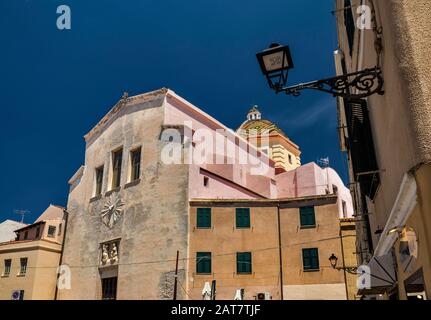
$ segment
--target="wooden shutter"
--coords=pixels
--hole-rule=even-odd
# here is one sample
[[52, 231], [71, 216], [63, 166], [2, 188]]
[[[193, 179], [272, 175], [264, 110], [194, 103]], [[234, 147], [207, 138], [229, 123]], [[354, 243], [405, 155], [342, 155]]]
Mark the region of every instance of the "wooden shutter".
[[[356, 180], [360, 185], [361, 191], [371, 199], [374, 199], [375, 194], [380, 181], [376, 156], [372, 134], [367, 103], [365, 99], [347, 99], [345, 105], [345, 110], [349, 136], [348, 143], [348, 147], [351, 155], [352, 167]], [[371, 174], [365, 174], [363, 173], [376, 172]]]
[[199, 273], [204, 273], [206, 274], [211, 273], [211, 252], [198, 252], [196, 255], [196, 272]]
[[197, 227], [200, 228], [211, 228], [211, 208], [198, 208], [197, 211]]
[[315, 226], [315, 211], [314, 207], [310, 206], [308, 207], [301, 207], [300, 210], [300, 225], [303, 226]]
[[237, 208], [236, 211], [236, 227], [239, 228], [250, 228], [250, 209], [248, 208]]

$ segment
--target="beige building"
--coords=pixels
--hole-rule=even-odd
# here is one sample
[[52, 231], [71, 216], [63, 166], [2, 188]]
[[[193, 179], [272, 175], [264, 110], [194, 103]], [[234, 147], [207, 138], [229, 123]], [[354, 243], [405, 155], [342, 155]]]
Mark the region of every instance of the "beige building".
[[0, 300], [53, 300], [55, 296], [57, 277], [57, 269], [59, 265], [62, 246], [62, 240], [64, 232], [64, 208], [52, 205], [50, 205], [40, 217], [32, 224], [21, 228], [15, 231], [16, 235], [16, 239], [8, 242], [0, 243], [0, 261], [1, 265], [0, 286]]
[[[371, 279], [371, 287], [359, 291], [367, 298], [410, 299], [414, 298], [427, 299], [431, 294], [431, 196], [431, 85], [429, 56], [431, 52], [431, 20], [429, 16], [431, 5], [430, 0], [336, 0], [336, 11], [339, 47], [335, 55], [337, 70], [339, 74], [377, 67], [381, 68], [384, 81], [384, 95], [375, 94], [361, 100], [339, 99], [340, 138], [342, 149], [349, 154], [350, 176], [354, 202], [358, 217], [357, 232], [358, 236], [357, 247], [359, 262], [370, 265], [372, 275], [382, 274], [384, 270], [388, 276], [385, 282], [377, 284], [377, 279]], [[386, 262], [381, 269], [375, 261]]]
[[269, 120], [262, 119], [261, 113], [256, 106], [253, 106], [247, 114], [247, 120], [243, 122], [237, 130], [237, 132], [253, 145], [257, 146], [259, 150], [267, 155], [275, 162], [275, 166], [277, 173], [294, 169], [301, 166], [301, 159], [300, 158], [301, 152], [298, 145], [291, 141], [284, 132]]
[[347, 298], [347, 292], [353, 296], [356, 289], [346, 285], [345, 272], [336, 270], [330, 264], [329, 258], [333, 253], [342, 260], [345, 255], [354, 256], [355, 237], [345, 237], [344, 225], [341, 229], [336, 194], [281, 200], [239, 200], [199, 199], [190, 201], [190, 235], [187, 290], [189, 299], [202, 299], [202, 291], [206, 283], [216, 282], [217, 299], [234, 299], [237, 292], [241, 293], [243, 299], [306, 300], [343, 300]]

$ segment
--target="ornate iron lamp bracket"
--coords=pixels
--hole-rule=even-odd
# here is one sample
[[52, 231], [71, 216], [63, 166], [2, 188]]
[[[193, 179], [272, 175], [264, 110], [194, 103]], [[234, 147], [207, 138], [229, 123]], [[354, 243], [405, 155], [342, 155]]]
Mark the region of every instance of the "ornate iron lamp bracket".
[[[367, 97], [375, 93], [382, 95], [384, 94], [383, 86], [384, 82], [380, 67], [375, 67], [352, 73], [330, 78], [299, 84], [294, 86], [275, 88], [276, 93], [284, 92], [289, 95], [299, 96], [304, 89], [310, 89], [317, 90], [329, 93], [336, 97], [353, 98], [362, 98]], [[349, 93], [354, 91], [357, 90], [357, 93]]]
[[357, 271], [358, 267], [337, 267], [336, 269], [340, 271], [342, 270], [350, 274], [352, 274], [356, 275], [357, 273]]

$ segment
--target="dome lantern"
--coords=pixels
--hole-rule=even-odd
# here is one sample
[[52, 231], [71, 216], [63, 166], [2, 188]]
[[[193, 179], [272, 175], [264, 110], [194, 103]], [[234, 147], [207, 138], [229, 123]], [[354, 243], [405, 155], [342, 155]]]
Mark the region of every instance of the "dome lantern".
[[261, 114], [259, 110], [257, 105], [254, 105], [250, 110], [247, 115], [247, 120], [260, 120], [261, 118]]

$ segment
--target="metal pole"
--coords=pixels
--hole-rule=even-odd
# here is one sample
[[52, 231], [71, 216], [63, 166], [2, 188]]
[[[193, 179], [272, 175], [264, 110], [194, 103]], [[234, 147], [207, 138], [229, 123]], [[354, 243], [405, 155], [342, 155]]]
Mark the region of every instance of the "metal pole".
[[173, 300], [177, 300], [177, 289], [178, 273], [178, 268], [179, 254], [179, 250], [177, 250], [176, 260], [175, 277], [174, 281], [174, 285]]
[[211, 300], [215, 300], [216, 298], [216, 280], [212, 280], [211, 295]]

